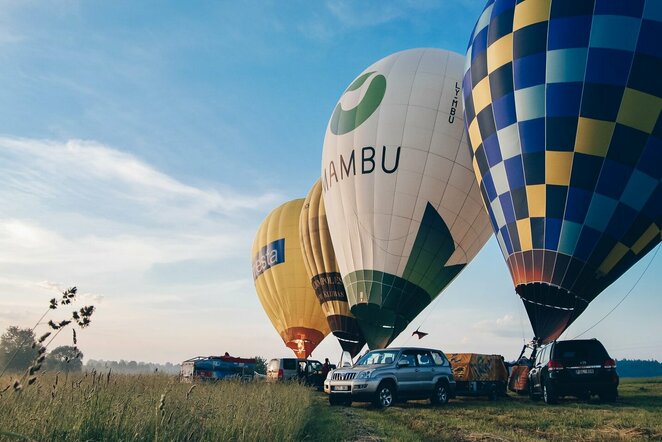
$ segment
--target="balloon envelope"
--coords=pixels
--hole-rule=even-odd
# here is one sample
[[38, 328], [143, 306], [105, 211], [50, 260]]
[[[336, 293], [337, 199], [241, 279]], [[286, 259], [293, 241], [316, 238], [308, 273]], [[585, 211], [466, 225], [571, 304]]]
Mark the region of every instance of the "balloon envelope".
[[299, 237], [299, 218], [304, 200], [298, 199], [283, 204], [270, 213], [258, 229], [252, 248], [253, 262], [253, 277], [258, 297], [267, 315], [287, 346], [293, 350], [298, 357], [307, 358], [330, 331], [324, 314], [305, 270]]
[[326, 213], [322, 197], [321, 181], [319, 180], [313, 185], [305, 200], [301, 213], [299, 227], [305, 267], [310, 278], [331, 330], [338, 340], [343, 350], [350, 352], [352, 357], [356, 356], [365, 344], [365, 340], [362, 335], [357, 321], [351, 313], [342, 279], [338, 267], [328, 227]]
[[662, 105], [662, 2], [656, 1], [567, 1], [555, 0], [518, 2], [497, 0], [488, 2], [474, 29], [467, 53], [464, 83], [465, 119], [470, 140], [473, 166], [492, 225], [519, 295], [524, 302], [536, 337], [547, 343], [557, 338], [585, 309], [596, 296], [659, 243], [662, 212], [662, 123], [659, 116]]
[[460, 55], [436, 49], [413, 49], [391, 55], [370, 66], [347, 89], [334, 110], [325, 135], [322, 168], [323, 195], [331, 237], [352, 312], [357, 319], [370, 348], [385, 347], [435, 298], [479, 251], [491, 234], [489, 222], [479, 195], [477, 183], [473, 174], [464, 129], [460, 95], [463, 59]]

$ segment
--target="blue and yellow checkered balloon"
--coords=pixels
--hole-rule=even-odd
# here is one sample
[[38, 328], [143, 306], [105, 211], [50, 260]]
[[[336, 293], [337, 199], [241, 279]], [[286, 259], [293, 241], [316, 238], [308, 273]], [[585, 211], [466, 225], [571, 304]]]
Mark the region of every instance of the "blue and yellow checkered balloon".
[[470, 141], [473, 166], [490, 219], [518, 293], [523, 300], [537, 338], [546, 343], [556, 339], [586, 308], [588, 303], [660, 242], [662, 223], [662, 60], [662, 0], [489, 0], [475, 27], [468, 47], [463, 85], [465, 120]]

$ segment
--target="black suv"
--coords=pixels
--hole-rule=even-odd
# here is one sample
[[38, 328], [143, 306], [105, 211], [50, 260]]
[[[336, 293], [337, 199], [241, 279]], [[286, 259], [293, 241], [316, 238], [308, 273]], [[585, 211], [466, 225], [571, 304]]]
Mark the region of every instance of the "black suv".
[[619, 384], [619, 377], [616, 371], [616, 363], [609, 355], [602, 344], [597, 339], [582, 340], [555, 341], [539, 349], [536, 357], [534, 366], [528, 374], [530, 397], [535, 400], [542, 397], [547, 404], [555, 404], [559, 397], [569, 395], [588, 400], [592, 394], [597, 394], [602, 401], [614, 401], [617, 397], [617, 388]]

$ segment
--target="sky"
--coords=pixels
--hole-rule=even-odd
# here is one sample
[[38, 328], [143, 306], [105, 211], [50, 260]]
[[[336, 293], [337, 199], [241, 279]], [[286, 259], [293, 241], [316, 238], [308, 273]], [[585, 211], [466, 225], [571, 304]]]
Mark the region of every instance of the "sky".
[[[259, 224], [271, 210], [286, 200], [304, 197], [319, 175], [324, 132], [335, 103], [352, 80], [370, 64], [396, 51], [418, 47], [436, 47], [463, 53], [474, 23], [484, 5], [482, 0], [428, 1], [251, 1], [233, 2], [0, 0], [0, 275], [0, 327], [32, 327], [60, 289], [79, 286], [79, 303], [97, 306], [91, 326], [79, 333], [79, 346], [87, 359], [177, 362], [198, 355], [229, 353], [240, 356], [282, 357], [291, 355], [265, 315], [256, 295], [251, 274], [251, 244]], [[410, 333], [418, 327], [430, 334], [419, 343], [449, 352], [499, 353], [512, 360], [533, 334], [495, 239], [491, 240], [459, 276], [392, 344], [419, 344]], [[652, 252], [598, 297], [563, 337], [574, 338], [603, 318], [631, 290], [621, 306], [582, 337], [599, 337], [614, 358], [662, 358], [662, 258]], [[331, 335], [313, 353], [313, 358], [337, 360], [341, 350]], [[70, 345], [70, 335], [62, 335], [53, 345]]]

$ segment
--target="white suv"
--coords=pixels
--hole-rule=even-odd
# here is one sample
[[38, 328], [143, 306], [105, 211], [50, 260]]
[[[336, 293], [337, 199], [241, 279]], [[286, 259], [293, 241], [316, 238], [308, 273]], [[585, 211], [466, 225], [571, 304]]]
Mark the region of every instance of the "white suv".
[[372, 402], [379, 408], [389, 407], [397, 399], [418, 399], [429, 398], [433, 404], [445, 404], [450, 397], [455, 397], [455, 386], [450, 363], [442, 351], [433, 349], [406, 347], [370, 351], [358, 360], [354, 367], [337, 369], [329, 372], [324, 384], [324, 390], [329, 396], [330, 405], [350, 404], [354, 401], [361, 402]]

